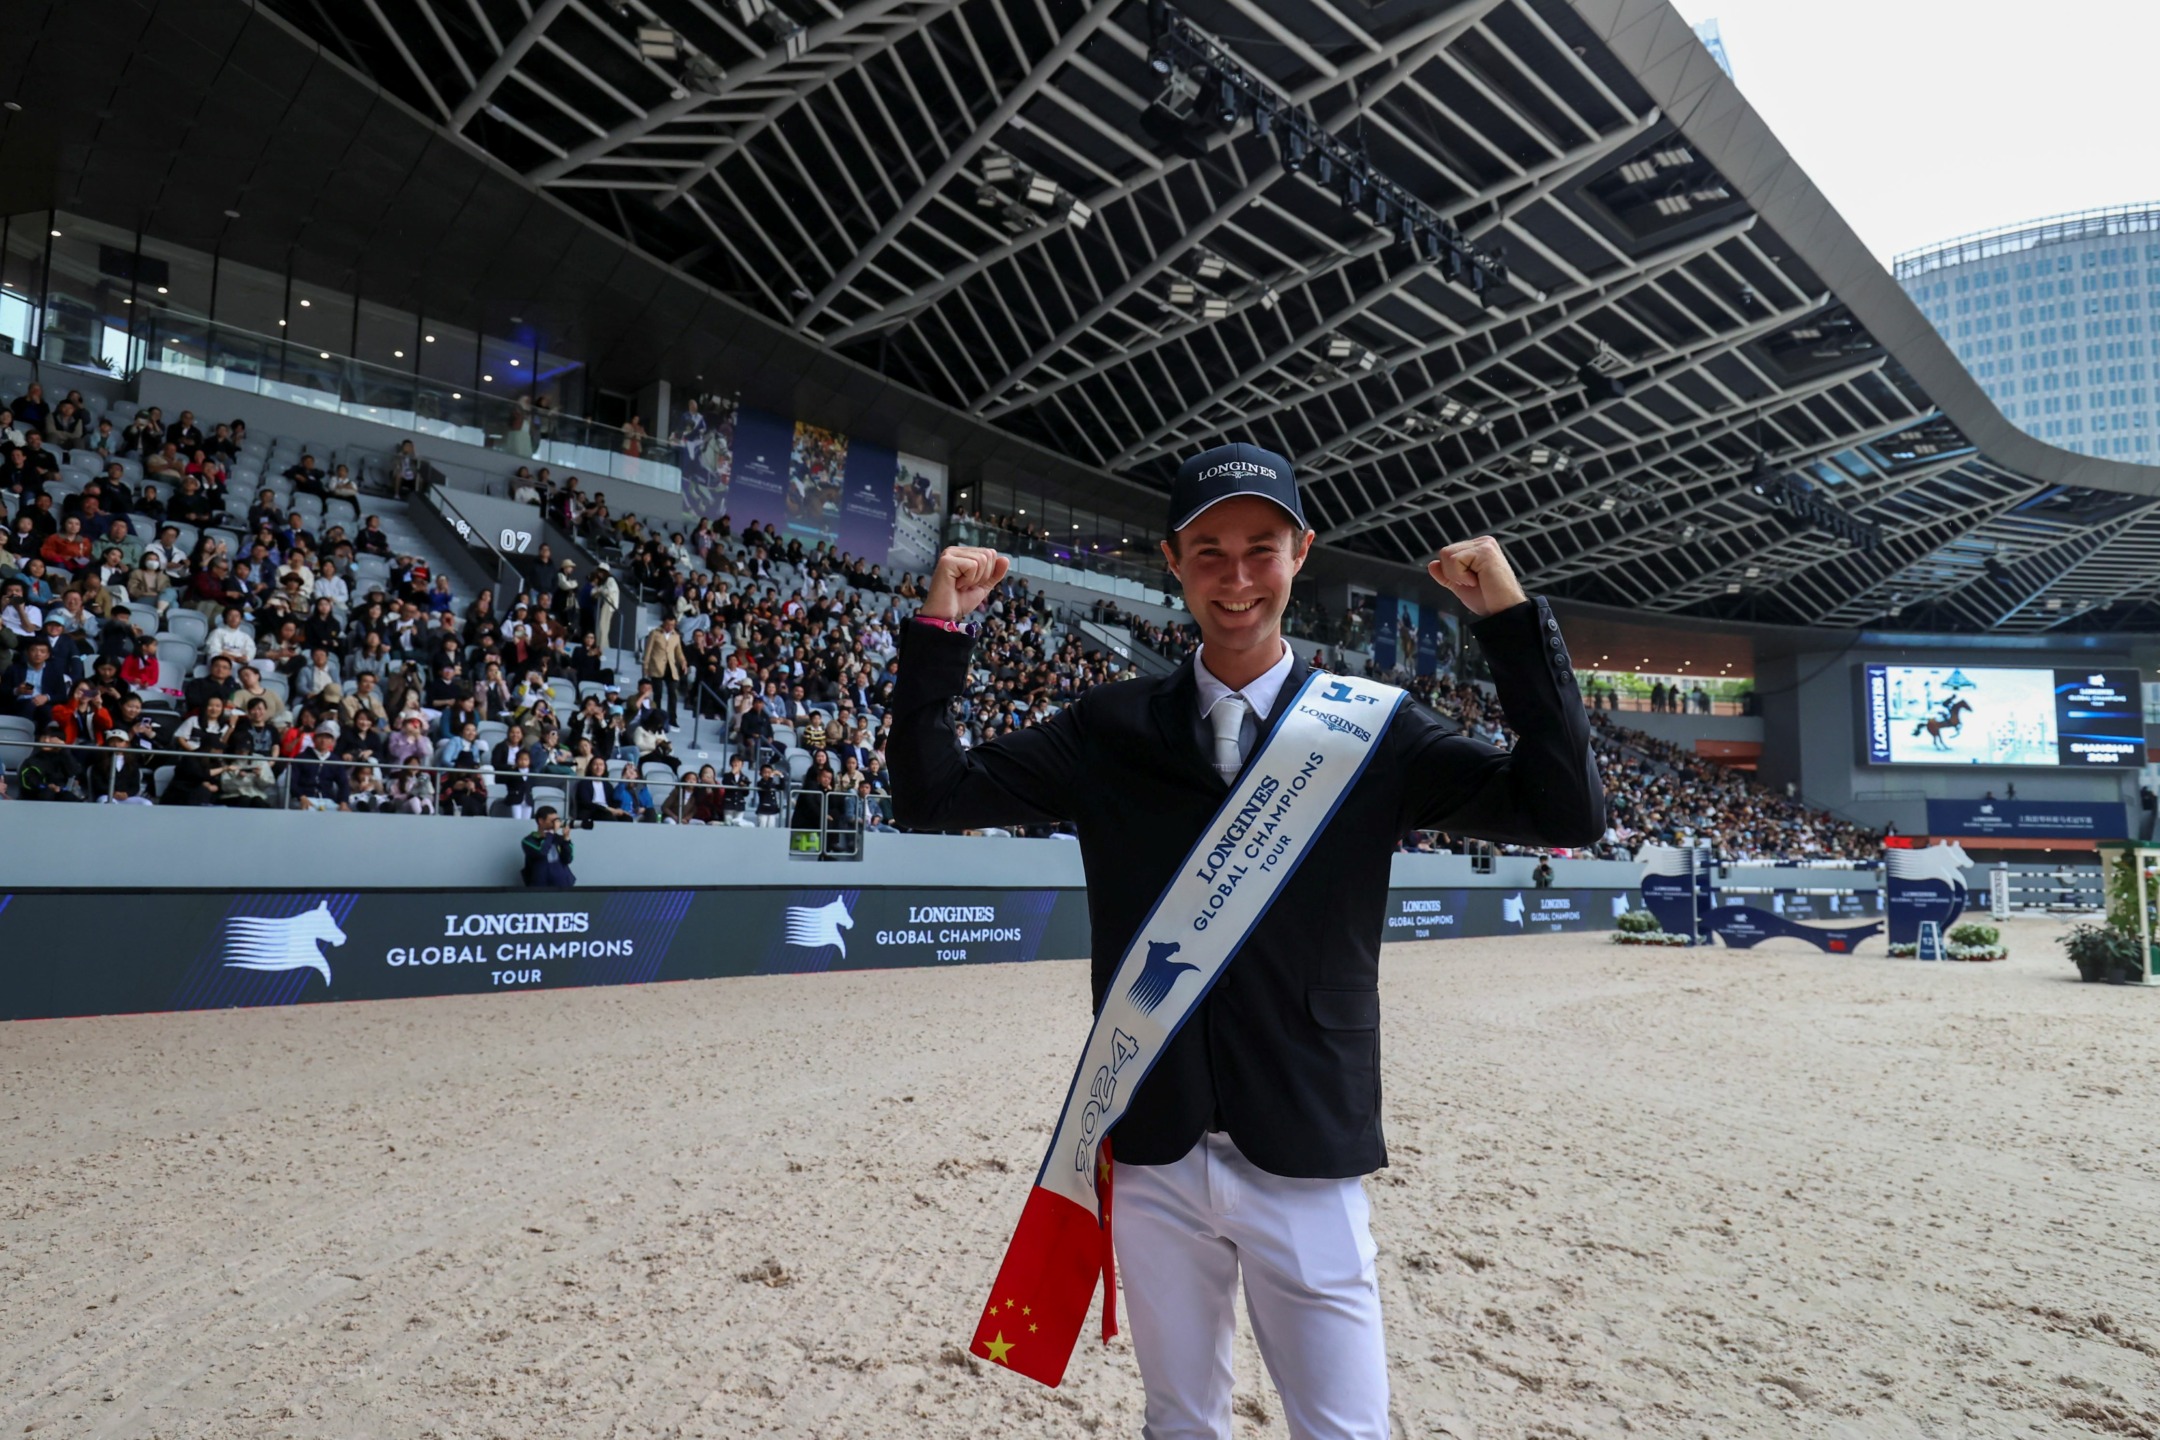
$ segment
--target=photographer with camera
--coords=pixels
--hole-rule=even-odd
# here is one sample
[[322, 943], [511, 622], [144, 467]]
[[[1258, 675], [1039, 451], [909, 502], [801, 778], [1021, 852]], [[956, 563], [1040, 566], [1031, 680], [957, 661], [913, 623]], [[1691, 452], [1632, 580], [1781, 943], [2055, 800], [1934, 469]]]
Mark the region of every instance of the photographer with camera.
[[573, 843], [563, 829], [559, 813], [554, 806], [541, 806], [535, 813], [536, 830], [521, 841], [523, 854], [523, 882], [529, 888], [574, 888], [576, 881], [570, 867], [574, 851]]

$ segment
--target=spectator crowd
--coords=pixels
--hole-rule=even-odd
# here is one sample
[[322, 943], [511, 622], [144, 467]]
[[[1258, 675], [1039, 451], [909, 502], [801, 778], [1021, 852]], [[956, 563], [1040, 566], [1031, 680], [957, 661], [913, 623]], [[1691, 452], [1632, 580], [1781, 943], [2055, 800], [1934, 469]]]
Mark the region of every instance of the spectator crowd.
[[[892, 828], [884, 755], [900, 631], [927, 581], [753, 523], [738, 532], [727, 517], [656, 526], [568, 478], [521, 467], [511, 488], [600, 561], [539, 551], [521, 589], [462, 595], [419, 556], [397, 553], [357, 477], [305, 455], [282, 472], [287, 485], [237, 494], [229, 487], [247, 427], [146, 410], [117, 434], [74, 395], [53, 404], [34, 385], [0, 414], [0, 712], [29, 722], [31, 750], [5, 788], [22, 799], [452, 815], [533, 814], [537, 800], [560, 799], [572, 823], [740, 824], [792, 829], [802, 847], [846, 855], [863, 831]], [[1877, 838], [1662, 742], [1620, 727], [1602, 709], [1591, 716], [1612, 817], [1600, 854], [1651, 841], [1711, 840], [1730, 858], [1872, 855]], [[1044, 598], [1014, 576], [982, 615], [973, 676], [950, 716], [958, 744], [969, 748], [1046, 719], [1087, 689], [1131, 673], [1062, 626]], [[1443, 678], [1392, 676], [1472, 737], [1507, 745], [1504, 717], [1488, 689]], [[1084, 613], [1177, 660], [1191, 652], [1191, 629], [1123, 612], [1106, 599]], [[423, 470], [408, 441], [371, 476], [393, 501], [421, 489]], [[199, 673], [175, 674], [158, 652], [179, 633], [198, 634]], [[57, 483], [62, 464], [90, 450], [104, 472], [78, 488]], [[688, 764], [684, 732], [723, 751], [722, 764]], [[1461, 848], [1448, 836], [1410, 838], [1410, 848]], [[304, 493], [321, 501], [305, 513], [281, 501]]]

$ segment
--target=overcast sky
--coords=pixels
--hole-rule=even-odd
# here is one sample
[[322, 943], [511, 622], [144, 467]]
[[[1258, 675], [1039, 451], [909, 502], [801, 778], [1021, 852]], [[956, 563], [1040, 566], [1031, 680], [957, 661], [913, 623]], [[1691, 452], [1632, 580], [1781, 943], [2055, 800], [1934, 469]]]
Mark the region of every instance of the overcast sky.
[[2160, 124], [2156, 124], [2154, 63], [2160, 55], [2160, 0], [2049, 0], [2040, 5], [1968, 0], [1674, 0], [1689, 22], [1718, 19], [1737, 85], [1835, 207], [1886, 265], [1894, 255], [1970, 232], [2080, 209], [2160, 200]]

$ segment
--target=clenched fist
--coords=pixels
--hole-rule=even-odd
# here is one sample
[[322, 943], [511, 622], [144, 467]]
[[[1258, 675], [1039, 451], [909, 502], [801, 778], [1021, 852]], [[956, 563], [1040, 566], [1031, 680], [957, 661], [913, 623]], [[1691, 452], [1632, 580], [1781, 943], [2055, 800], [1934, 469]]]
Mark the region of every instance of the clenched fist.
[[1491, 615], [1528, 599], [1496, 539], [1488, 535], [1447, 546], [1427, 568], [1432, 578], [1452, 592], [1473, 615], [1480, 617]]
[[919, 612], [926, 618], [958, 621], [977, 610], [1009, 570], [1010, 560], [993, 549], [983, 547], [951, 546], [942, 552], [933, 570], [928, 595]]

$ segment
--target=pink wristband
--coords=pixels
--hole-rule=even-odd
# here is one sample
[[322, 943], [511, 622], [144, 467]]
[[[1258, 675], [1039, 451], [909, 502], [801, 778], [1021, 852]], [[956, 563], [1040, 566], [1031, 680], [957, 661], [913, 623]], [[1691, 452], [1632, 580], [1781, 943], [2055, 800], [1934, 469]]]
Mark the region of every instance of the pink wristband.
[[913, 618], [918, 623], [953, 633], [968, 634], [968, 628], [960, 622], [948, 619], [929, 617], [918, 614]]

